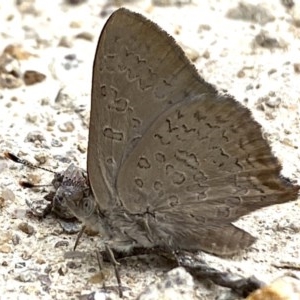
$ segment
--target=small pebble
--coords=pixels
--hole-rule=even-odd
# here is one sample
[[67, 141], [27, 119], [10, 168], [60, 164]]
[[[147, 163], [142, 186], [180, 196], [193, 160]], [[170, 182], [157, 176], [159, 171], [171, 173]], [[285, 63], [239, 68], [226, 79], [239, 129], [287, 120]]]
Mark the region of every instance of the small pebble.
[[271, 75], [277, 72], [278, 71], [274, 68], [273, 68], [268, 71], [268, 75]]
[[69, 54], [65, 56], [65, 59], [68, 60], [72, 61], [77, 59], [76, 56], [76, 54]]
[[23, 232], [30, 236], [31, 235], [35, 232], [35, 229], [30, 225], [26, 222], [22, 222], [18, 225], [18, 229], [19, 229]]
[[83, 252], [79, 251], [68, 251], [64, 252], [64, 258], [67, 259], [77, 259], [75, 258], [83, 259], [85, 255]]
[[0, 74], [0, 87], [5, 88], [12, 89], [17, 88], [21, 86], [22, 86], [23, 82], [20, 78], [17, 78], [10, 74]]
[[245, 76], [245, 71], [244, 70], [240, 70], [239, 72], [238, 70], [237, 77], [240, 78], [244, 78]]
[[11, 239], [14, 246], [18, 245], [19, 243], [20, 245], [20, 236], [17, 234], [13, 234], [12, 238]]
[[57, 139], [52, 139], [51, 142], [51, 146], [54, 147], [62, 147], [63, 144]]
[[22, 259], [27, 260], [31, 259], [32, 256], [29, 252], [25, 251], [24, 252], [23, 251], [21, 255]]
[[3, 74], [10, 74], [14, 77], [16, 78], [20, 78], [21, 76], [20, 64], [18, 60], [14, 58], [11, 55], [4, 53], [0, 56], [0, 73]]
[[90, 277], [88, 281], [89, 283], [94, 284], [99, 284], [103, 283], [103, 281], [108, 279], [110, 276], [111, 275], [110, 272], [107, 271], [107, 269], [103, 270], [102, 272], [98, 272]]
[[295, 73], [299, 74], [300, 72], [300, 63], [296, 63], [292, 66], [294, 66], [294, 69]]
[[26, 116], [26, 121], [33, 124], [36, 124], [38, 120], [38, 114], [34, 112], [29, 112], [31, 113], [27, 113]]
[[139, 300], [146, 300], [159, 299], [170, 300], [177, 299], [186, 300], [193, 299], [194, 291], [194, 282], [192, 276], [183, 268], [179, 267], [170, 271], [164, 276], [165, 278], [152, 283], [136, 298]]
[[158, 6], [165, 6], [178, 5], [178, 6], [190, 4], [192, 3], [192, 0], [152, 0], [152, 4]]
[[62, 132], [73, 132], [75, 128], [75, 126], [73, 122], [69, 121], [65, 122], [65, 123], [58, 126], [59, 130]]
[[203, 24], [199, 25], [198, 29], [198, 33], [200, 33], [204, 31], [210, 31], [211, 30], [211, 26], [208, 24]]
[[3, 188], [1, 193], [2, 199], [3, 197], [5, 201], [14, 201], [15, 199], [15, 195], [13, 191], [7, 188]]
[[46, 262], [46, 260], [44, 258], [40, 257], [39, 257], [36, 259], [36, 263], [42, 265], [40, 264], [45, 264]]
[[[61, 227], [64, 231], [65, 232], [69, 234], [75, 234], [79, 232], [82, 228], [82, 224], [79, 222], [75, 220], [76, 221], [69, 220], [71, 221], [67, 221], [59, 219], [58, 222]], [[55, 213], [60, 217], [66, 219], [74, 218], [74, 217], [69, 210], [63, 210], [60, 208], [56, 208], [56, 209]]]
[[35, 281], [35, 277], [33, 273], [30, 271], [25, 271], [21, 273], [15, 278], [15, 279], [21, 282], [33, 282]]
[[46, 97], [44, 98], [43, 98], [40, 100], [41, 106], [45, 106], [49, 105], [50, 101], [50, 99]]
[[66, 264], [66, 266], [70, 269], [77, 269], [81, 267], [82, 266], [81, 263], [73, 261], [68, 261]]
[[71, 163], [71, 159], [69, 157], [61, 155], [54, 155], [54, 159], [62, 163], [69, 164]]
[[261, 25], [265, 25], [266, 23], [273, 22], [276, 18], [271, 14], [269, 10], [267, 9], [262, 5], [258, 5], [242, 2], [240, 2], [237, 7], [230, 9], [227, 13], [227, 17], [231, 19], [249, 21], [260, 24]]
[[54, 246], [54, 248], [66, 247], [69, 246], [69, 242], [64, 240], [60, 241], [58, 241]]
[[275, 98], [269, 98], [265, 103], [268, 107], [273, 108], [279, 107], [279, 106], [281, 103], [281, 98], [279, 97]]
[[46, 140], [42, 132], [38, 131], [33, 131], [29, 133], [28, 133], [25, 140], [27, 142], [31, 142], [33, 143], [37, 141], [40, 142], [46, 141]]
[[63, 275], [67, 274], [68, 270], [66, 266], [61, 266], [58, 270], [58, 274], [62, 276], [65, 276]]
[[8, 54], [14, 58], [18, 60], [26, 60], [29, 58], [34, 56], [34, 55], [24, 50], [22, 46], [20, 45], [11, 45], [13, 44], [6, 46], [3, 52], [4, 53]]
[[79, 28], [83, 25], [81, 23], [76, 21], [72, 21], [70, 24], [70, 28], [75, 28], [73, 29]]
[[72, 5], [76, 5], [81, 4], [87, 1], [88, 0], [66, 0], [67, 3]]
[[24, 268], [26, 265], [26, 263], [24, 262], [18, 262], [15, 264], [15, 268], [20, 269], [20, 268]]
[[86, 153], [87, 152], [87, 148], [86, 143], [84, 143], [80, 142], [77, 146], [77, 148], [80, 152], [81, 153]]
[[269, 285], [262, 288], [254, 292], [247, 297], [246, 300], [299, 300], [300, 298], [300, 280], [292, 277], [285, 276], [276, 280]]
[[94, 37], [91, 33], [87, 32], [82, 32], [78, 34], [77, 33], [76, 38], [81, 39], [83, 39], [89, 41], [93, 41]]
[[38, 161], [39, 164], [44, 164], [46, 163], [48, 159], [48, 155], [44, 153], [38, 153], [40, 154], [36, 154], [34, 157], [36, 161]]
[[279, 42], [280, 41], [276, 38], [271, 36], [267, 31], [263, 30], [260, 33], [255, 36], [254, 40], [255, 44], [261, 47], [270, 49], [277, 48], [284, 48], [285, 44], [283, 41]]
[[287, 8], [292, 8], [295, 4], [293, 0], [281, 0], [282, 5]]
[[0, 195], [0, 209], [3, 209], [5, 206], [5, 201], [4, 197], [1, 197]]
[[32, 70], [28, 70], [24, 72], [23, 78], [25, 85], [33, 85], [37, 83], [39, 83], [45, 80], [46, 79], [46, 75], [37, 71]]
[[202, 55], [203, 58], [208, 59], [210, 58], [210, 52], [207, 50], [203, 52]]
[[64, 36], [60, 39], [58, 46], [67, 48], [71, 48], [73, 47], [73, 43], [71, 38]]
[[12, 250], [11, 246], [10, 246], [6, 244], [2, 245], [0, 245], [0, 253], [5, 253], [7, 254], [12, 252]]
[[293, 23], [296, 27], [300, 27], [300, 4], [298, 1], [297, 3], [292, 9], [292, 10], [291, 14], [293, 19]]

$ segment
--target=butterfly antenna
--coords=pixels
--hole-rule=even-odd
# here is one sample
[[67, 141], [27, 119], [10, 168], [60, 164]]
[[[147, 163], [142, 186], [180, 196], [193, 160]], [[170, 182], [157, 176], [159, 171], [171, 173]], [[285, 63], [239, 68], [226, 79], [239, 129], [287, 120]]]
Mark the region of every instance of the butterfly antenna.
[[[40, 169], [57, 175], [58, 173], [56, 172], [40, 166], [35, 165], [24, 159], [22, 159], [15, 155], [9, 152], [4, 152], [4, 156], [9, 159], [17, 163], [19, 163], [28, 167], [32, 169]], [[19, 181], [19, 183], [22, 187], [26, 188], [43, 187], [52, 186], [52, 184], [42, 185], [37, 185], [27, 181]]]

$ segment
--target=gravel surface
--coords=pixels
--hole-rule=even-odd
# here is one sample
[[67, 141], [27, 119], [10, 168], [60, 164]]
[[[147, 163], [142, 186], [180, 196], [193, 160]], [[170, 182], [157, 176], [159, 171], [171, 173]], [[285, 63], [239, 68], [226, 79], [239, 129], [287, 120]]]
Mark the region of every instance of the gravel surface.
[[[300, 2], [291, 7], [282, 5], [293, 1], [251, 1], [251, 5], [234, 1], [203, 0], [110, 1], [93, 0], [83, 1], [63, 1], [20, 0], [16, 1], [0, 1], [0, 74], [1, 152], [9, 151], [44, 167], [57, 171], [64, 170], [71, 161], [85, 169], [87, 146], [92, 66], [96, 44], [103, 25], [111, 13], [121, 5], [142, 14], [154, 21], [173, 36], [186, 52], [206, 81], [214, 85], [221, 91], [226, 91], [251, 110], [255, 119], [261, 124], [274, 152], [283, 165], [283, 174], [299, 183], [300, 163]], [[29, 213], [27, 203], [40, 203], [50, 187], [24, 189], [18, 184], [18, 180], [28, 180], [37, 184], [47, 185], [51, 183], [53, 174], [39, 170], [33, 170], [7, 160], [2, 154], [0, 162], [1, 179], [0, 210], [0, 299], [83, 299], [94, 291], [93, 298], [105, 299], [101, 293], [102, 283], [95, 254], [99, 237], [83, 234], [76, 253], [71, 252], [77, 235], [66, 233], [55, 216], [50, 215], [45, 218], [38, 218]], [[223, 259], [204, 254], [200, 254], [214, 267], [246, 276], [254, 275], [267, 283], [289, 272], [299, 276], [300, 256], [299, 250], [300, 234], [299, 202], [264, 209], [243, 218], [236, 223], [259, 239], [247, 250], [232, 258]], [[141, 299], [224, 299], [238, 299], [225, 289], [206, 282], [195, 281], [180, 268], [169, 272], [174, 266], [154, 254], [121, 259], [120, 271], [126, 299], [135, 299], [145, 291]], [[111, 299], [118, 299], [117, 285], [112, 266], [108, 262], [105, 266], [106, 281]], [[157, 287], [157, 280], [165, 288], [150, 295]], [[183, 276], [182, 286], [175, 285], [177, 276]], [[166, 282], [173, 282], [169, 295]]]

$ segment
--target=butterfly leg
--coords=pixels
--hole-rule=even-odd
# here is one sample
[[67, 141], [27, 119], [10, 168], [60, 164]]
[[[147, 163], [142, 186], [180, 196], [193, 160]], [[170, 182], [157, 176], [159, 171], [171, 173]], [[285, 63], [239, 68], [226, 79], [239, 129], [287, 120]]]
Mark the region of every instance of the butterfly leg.
[[79, 241], [82, 235], [86, 228], [86, 226], [82, 226], [82, 227], [77, 236], [76, 239], [73, 249], [73, 251], [75, 251], [79, 243]]
[[117, 262], [115, 258], [112, 250], [109, 245], [109, 242], [108, 242], [106, 243], [105, 244], [105, 249], [108, 256], [110, 260], [114, 267], [115, 275], [118, 283], [119, 297], [122, 298], [123, 298], [123, 293], [122, 289], [121, 280], [118, 268], [119, 267], [117, 266], [121, 264]]

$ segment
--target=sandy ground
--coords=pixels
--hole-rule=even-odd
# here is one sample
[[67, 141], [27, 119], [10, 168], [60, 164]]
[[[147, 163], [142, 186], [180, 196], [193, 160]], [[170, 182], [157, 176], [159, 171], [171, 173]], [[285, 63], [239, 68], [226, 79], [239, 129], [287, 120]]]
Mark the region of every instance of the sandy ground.
[[[103, 25], [109, 15], [121, 4], [150, 18], [175, 37], [194, 62], [201, 75], [220, 90], [226, 90], [242, 103], [251, 109], [256, 120], [261, 123], [274, 152], [282, 163], [284, 175], [297, 181], [300, 176], [300, 83], [300, 27], [300, 2], [292, 8], [284, 7], [280, 1], [264, 1], [263, 8], [270, 15], [256, 14], [251, 20], [228, 18], [228, 11], [237, 6], [237, 1], [182, 1], [181, 6], [168, 1], [161, 1], [166, 5], [158, 5], [149, 1], [104, 1], [90, 0], [78, 5], [71, 5], [59, 0], [48, 1], [38, 0], [16, 1], [1, 1], [0, 6], [0, 31], [1, 75], [0, 96], [1, 152], [9, 151], [56, 171], [64, 170], [71, 160], [85, 169], [87, 145], [92, 63], [97, 40]], [[65, 259], [65, 252], [72, 250], [76, 236], [64, 232], [55, 217], [49, 216], [42, 220], [28, 215], [26, 201], [36, 201], [42, 199], [48, 187], [35, 190], [22, 189], [17, 183], [21, 178], [42, 184], [51, 183], [52, 174], [30, 169], [7, 160], [2, 156], [0, 163], [1, 178], [0, 245], [0, 299], [77, 299], [101, 288], [100, 282], [93, 284], [91, 278], [98, 270], [94, 249], [97, 242], [97, 237], [83, 235], [78, 249], [82, 254], [77, 258]], [[213, 266], [247, 276], [254, 275], [267, 283], [289, 272], [299, 276], [300, 256], [300, 233], [299, 204], [294, 202], [261, 210], [239, 221], [238, 225], [252, 233], [258, 240], [252, 247], [233, 258], [224, 260], [205, 255]], [[134, 299], [152, 282], [161, 278], [171, 268], [165, 262], [147, 257], [136, 257], [123, 260], [120, 268], [123, 284], [126, 288], [125, 298]], [[192, 288], [195, 299], [224, 299], [226, 290], [213, 286], [196, 282]], [[24, 81], [23, 76], [28, 69], [40, 72], [39, 76], [29, 73]], [[24, 84], [42, 77], [46, 76], [42, 82], [31, 85]], [[116, 286], [113, 274], [106, 284]], [[108, 264], [106, 269], [112, 273], [112, 267]], [[5, 48], [10, 57], [2, 54]], [[254, 4], [263, 1], [250, 1]]]

